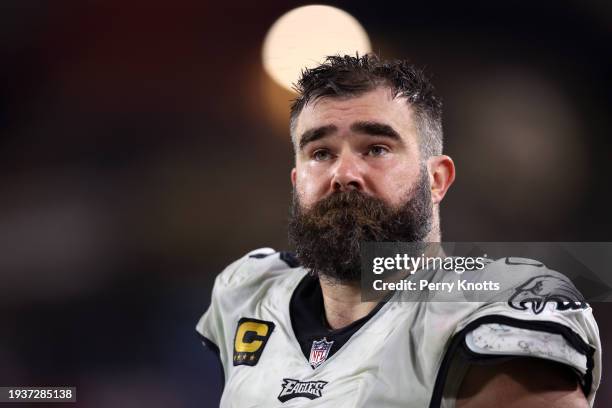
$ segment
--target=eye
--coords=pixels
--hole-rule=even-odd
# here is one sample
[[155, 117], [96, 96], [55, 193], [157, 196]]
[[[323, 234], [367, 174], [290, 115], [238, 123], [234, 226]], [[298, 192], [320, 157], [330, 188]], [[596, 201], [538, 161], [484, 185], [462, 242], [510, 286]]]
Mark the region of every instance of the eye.
[[331, 154], [328, 150], [324, 149], [320, 149], [313, 152], [312, 157], [315, 161], [325, 161], [330, 159], [331, 158]]
[[386, 146], [380, 145], [372, 145], [374, 146], [370, 146], [367, 155], [375, 157], [378, 157], [383, 156], [389, 153], [391, 151]]

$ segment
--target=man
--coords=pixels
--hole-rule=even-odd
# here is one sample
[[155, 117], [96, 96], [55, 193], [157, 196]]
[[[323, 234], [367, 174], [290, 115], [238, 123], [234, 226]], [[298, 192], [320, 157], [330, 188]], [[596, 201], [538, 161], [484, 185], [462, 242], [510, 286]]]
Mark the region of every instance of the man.
[[[423, 407], [427, 406], [490, 407], [584, 407], [592, 404], [600, 376], [600, 347], [597, 329], [589, 305], [552, 303], [536, 308], [504, 302], [489, 303], [360, 301], [360, 242], [440, 242], [439, 206], [456, 175], [452, 159], [442, 153], [441, 104], [424, 74], [403, 61], [380, 61], [374, 54], [361, 57], [331, 57], [321, 66], [305, 71], [296, 88], [299, 94], [291, 109], [291, 135], [295, 150], [295, 167], [290, 174], [294, 189], [289, 234], [296, 256], [266, 248], [253, 251], [229, 266], [216, 280], [211, 305], [196, 327], [206, 344], [218, 352], [226, 375], [221, 407]], [[551, 276], [543, 265], [524, 260], [486, 261], [487, 276], [511, 276], [518, 285], [534, 277]]]

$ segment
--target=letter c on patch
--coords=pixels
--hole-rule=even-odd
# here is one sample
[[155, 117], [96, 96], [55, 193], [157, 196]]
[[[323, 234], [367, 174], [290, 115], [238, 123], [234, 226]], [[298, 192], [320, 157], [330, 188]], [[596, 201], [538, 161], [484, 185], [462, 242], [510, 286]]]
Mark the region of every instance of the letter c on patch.
[[251, 318], [241, 318], [238, 322], [234, 339], [233, 362], [233, 366], [242, 365], [252, 366], [256, 365], [275, 326], [273, 322], [260, 320]]
[[250, 352], [252, 353], [256, 351], [262, 346], [263, 342], [260, 338], [264, 338], [267, 336], [269, 329], [268, 325], [263, 323], [258, 323], [251, 321], [245, 321], [238, 327], [235, 342], [235, 350], [238, 352]]

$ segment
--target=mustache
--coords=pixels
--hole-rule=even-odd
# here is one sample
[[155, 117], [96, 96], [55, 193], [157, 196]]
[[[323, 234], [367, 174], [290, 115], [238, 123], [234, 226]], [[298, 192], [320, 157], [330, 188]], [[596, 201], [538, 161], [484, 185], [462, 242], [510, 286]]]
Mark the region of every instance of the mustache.
[[352, 190], [333, 193], [315, 203], [310, 209], [306, 210], [299, 205], [297, 195], [294, 191], [293, 217], [298, 216], [307, 228], [311, 228], [321, 233], [338, 228], [339, 225], [359, 227], [366, 236], [373, 240], [377, 240], [383, 235], [388, 223], [380, 221], [392, 219], [392, 208], [386, 204], [384, 200], [364, 193], [357, 190]]

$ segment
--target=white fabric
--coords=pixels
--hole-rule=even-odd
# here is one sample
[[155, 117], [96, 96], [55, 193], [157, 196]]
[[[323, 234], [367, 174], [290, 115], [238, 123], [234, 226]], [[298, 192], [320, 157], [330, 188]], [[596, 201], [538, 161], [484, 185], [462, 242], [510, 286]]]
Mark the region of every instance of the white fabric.
[[[560, 324], [570, 329], [596, 350], [592, 389], [588, 399], [591, 405], [600, 380], [600, 347], [598, 331], [590, 308], [575, 310], [549, 310], [536, 314], [530, 310], [518, 310], [509, 306], [507, 302], [486, 303], [480, 302], [390, 302], [384, 305], [344, 346], [314, 370], [303, 354], [292, 329], [289, 312], [290, 298], [298, 284], [307, 272], [302, 268], [289, 268], [272, 249], [267, 248], [250, 252], [272, 254], [262, 258], [250, 258], [248, 254], [231, 265], [216, 278], [210, 307], [196, 326], [197, 331], [218, 345], [225, 374], [225, 386], [220, 408], [273, 407], [309, 407], [338, 408], [381, 407], [425, 407], [429, 405], [437, 375], [451, 338], [471, 322], [480, 317], [494, 315], [523, 320], [552, 322]], [[273, 322], [275, 326], [256, 366], [233, 365], [234, 339], [238, 321], [241, 317]], [[326, 381], [320, 397], [312, 400], [300, 397], [281, 402], [278, 398], [285, 378], [305, 382]], [[540, 342], [543, 338], [519, 331], [513, 331], [513, 342], [523, 336], [530, 341], [538, 339], [538, 356], [564, 362], [580, 369], [585, 364], [560, 341], [548, 355]], [[515, 277], [519, 285], [535, 273], [543, 273], [540, 267], [536, 272], [495, 261], [486, 266], [489, 274]], [[495, 341], [489, 335], [485, 343], [472, 334], [474, 347], [499, 346], [499, 352], [517, 353], [515, 349], [502, 345], [503, 340]], [[473, 333], [486, 333], [486, 327]]]
[[587, 370], [587, 361], [586, 356], [580, 353], [571, 346], [561, 335], [557, 334], [518, 328], [501, 324], [483, 324], [466, 335], [466, 344], [470, 350], [476, 353], [490, 355], [511, 355], [542, 358], [570, 365], [584, 375]]

